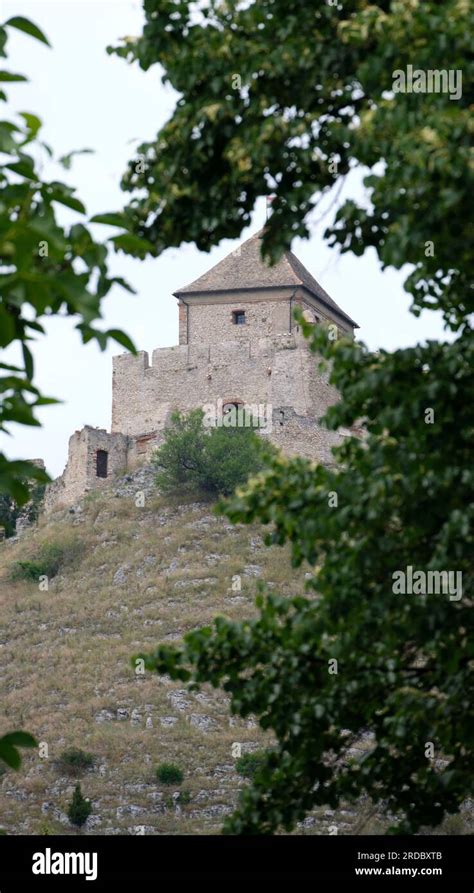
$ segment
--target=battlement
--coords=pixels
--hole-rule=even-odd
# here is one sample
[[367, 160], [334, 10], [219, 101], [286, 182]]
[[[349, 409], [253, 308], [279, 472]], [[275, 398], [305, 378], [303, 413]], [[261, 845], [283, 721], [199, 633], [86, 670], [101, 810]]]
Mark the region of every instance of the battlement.
[[129, 353], [123, 353], [113, 357], [113, 374], [118, 377], [142, 377], [148, 374], [155, 375], [173, 370], [182, 370], [191, 365], [209, 365], [240, 358], [267, 356], [275, 351], [296, 349], [298, 343], [303, 343], [294, 333], [284, 333], [252, 339], [229, 340], [221, 342], [192, 343], [154, 349], [150, 358], [148, 351], [139, 351], [135, 356]]
[[[294, 335], [286, 333], [262, 338], [198, 344], [192, 343], [153, 351], [150, 365], [148, 352], [141, 351], [135, 358], [127, 353], [114, 358], [112, 417], [112, 431], [134, 436], [161, 430], [166, 424], [173, 409], [185, 411], [217, 399], [226, 399], [237, 394], [243, 403], [270, 402], [276, 388], [271, 378], [273, 367], [276, 373], [285, 365], [280, 356], [284, 353], [292, 354], [299, 348], [307, 353], [307, 346]], [[291, 376], [294, 381], [298, 374], [296, 368]], [[285, 406], [291, 403], [287, 395], [284, 400]]]

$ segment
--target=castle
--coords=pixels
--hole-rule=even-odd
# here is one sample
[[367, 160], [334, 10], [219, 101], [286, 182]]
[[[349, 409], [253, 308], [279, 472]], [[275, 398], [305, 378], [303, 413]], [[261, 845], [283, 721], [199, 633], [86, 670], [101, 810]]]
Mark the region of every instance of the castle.
[[288, 454], [296, 453], [326, 463], [332, 463], [331, 448], [350, 432], [328, 432], [317, 423], [329, 405], [337, 401], [337, 393], [320, 371], [293, 316], [294, 307], [299, 306], [305, 319], [315, 324], [330, 325], [336, 334], [352, 337], [357, 324], [335, 303], [291, 251], [286, 251], [277, 264], [270, 268], [261, 260], [261, 230], [195, 281], [174, 293], [179, 306], [179, 345], [153, 350], [151, 362], [146, 351], [133, 355], [126, 353], [113, 358], [113, 391], [111, 432], [87, 426], [71, 435], [67, 463], [63, 474], [47, 488], [45, 506], [47, 511], [60, 504], [70, 505], [89, 491], [104, 485], [114, 474], [132, 469], [147, 460], [162, 441], [173, 410], [188, 411], [197, 407], [223, 409], [224, 413], [235, 407], [263, 408], [267, 416], [262, 433]]

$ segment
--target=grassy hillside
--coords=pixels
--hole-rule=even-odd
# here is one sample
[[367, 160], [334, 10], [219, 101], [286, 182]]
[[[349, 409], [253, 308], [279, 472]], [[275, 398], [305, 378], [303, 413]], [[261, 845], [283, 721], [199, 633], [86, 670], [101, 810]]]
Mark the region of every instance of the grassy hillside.
[[[235, 526], [213, 514], [211, 505], [202, 503], [177, 504], [153, 495], [142, 508], [136, 507], [132, 496], [118, 496], [111, 491], [91, 495], [78, 510], [62, 510], [32, 529], [17, 542], [0, 545], [0, 670], [3, 716], [0, 732], [22, 727], [47, 744], [48, 758], [26, 751], [20, 772], [7, 771], [0, 781], [0, 824], [11, 833], [76, 833], [65, 816], [76, 780], [56, 764], [62, 752], [72, 746], [92, 753], [95, 764], [80, 777], [84, 795], [92, 800], [93, 811], [85, 830], [97, 833], [210, 833], [219, 830], [224, 815], [231, 811], [243, 779], [236, 773], [232, 745], [238, 741], [244, 754], [259, 749], [269, 741], [253, 721], [246, 722], [230, 717], [226, 695], [210, 688], [191, 694], [166, 678], [153, 675], [137, 676], [130, 664], [130, 655], [153, 648], [159, 641], [178, 641], [186, 631], [209, 622], [218, 613], [237, 620], [252, 614], [257, 582], [261, 578], [283, 595], [304, 591], [304, 572], [291, 570], [286, 549], [264, 547], [260, 528]], [[372, 817], [369, 805], [339, 811], [321, 810], [307, 819], [300, 831], [325, 834], [335, 824], [339, 833], [383, 830], [384, 821]], [[36, 581], [9, 581], [13, 562], [34, 559], [52, 544], [61, 552], [62, 567], [43, 592]], [[182, 785], [159, 783], [154, 772], [160, 763], [175, 763], [185, 774]], [[241, 592], [231, 588], [236, 574], [241, 576]]]

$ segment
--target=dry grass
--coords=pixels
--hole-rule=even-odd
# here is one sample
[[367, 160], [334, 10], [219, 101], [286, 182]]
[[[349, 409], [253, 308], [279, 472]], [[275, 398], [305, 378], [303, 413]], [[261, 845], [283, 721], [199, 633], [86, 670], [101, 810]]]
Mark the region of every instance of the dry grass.
[[[82, 790], [94, 803], [89, 829], [99, 833], [136, 832], [144, 825], [147, 833], [207, 833], [220, 828], [223, 811], [231, 809], [242, 781], [233, 770], [232, 744], [237, 741], [251, 749], [262, 746], [266, 738], [256, 726], [230, 717], [226, 696], [210, 688], [173, 700], [173, 693], [181, 687], [155, 675], [136, 676], [129, 660], [134, 653], [153, 649], [159, 641], [177, 641], [186, 631], [210, 622], [217, 613], [236, 620], [253, 614], [257, 579], [245, 566], [259, 565], [262, 579], [270, 580], [280, 592], [303, 592], [303, 575], [290, 570], [286, 550], [265, 548], [257, 529], [231, 526], [225, 519], [214, 516], [210, 505], [153, 499], [143, 508], [136, 508], [133, 499], [118, 499], [105, 492], [86, 500], [81, 514], [58, 511], [52, 519], [44, 519], [19, 542], [5, 544], [0, 550], [0, 669], [2, 681], [3, 730], [24, 727], [48, 746], [48, 759], [26, 751], [20, 773], [7, 772], [0, 783], [1, 823], [9, 832], [48, 833], [71, 831], [65, 817], [75, 780], [59, 773], [56, 762], [63, 749], [77, 746], [95, 755], [95, 767], [82, 775]], [[13, 561], [33, 559], [44, 543], [65, 543], [73, 550], [78, 541], [82, 548], [78, 557], [49, 582], [49, 591], [40, 591], [36, 582], [11, 582], [8, 575]], [[174, 789], [156, 782], [155, 768], [161, 761], [179, 764], [186, 775], [180, 789], [190, 793], [190, 803], [179, 808], [173, 804]], [[241, 574], [242, 592], [232, 592], [232, 576]]]
[[[76, 780], [57, 768], [58, 757], [68, 747], [80, 748], [94, 755], [94, 767], [81, 775], [82, 792], [92, 800], [93, 812], [85, 833], [211, 833], [219, 830], [224, 814], [231, 810], [243, 781], [234, 770], [233, 742], [241, 742], [243, 752], [260, 748], [270, 741], [255, 724], [230, 717], [226, 695], [209, 687], [192, 694], [157, 674], [136, 675], [130, 664], [131, 655], [152, 649], [161, 641], [178, 641], [186, 631], [210, 622], [218, 614], [237, 620], [253, 615], [258, 577], [252, 575], [252, 565], [260, 568], [260, 577], [284, 595], [304, 592], [304, 571], [291, 570], [287, 549], [263, 547], [261, 527], [232, 527], [226, 519], [214, 516], [210, 505], [153, 498], [141, 509], [130, 500], [102, 492], [85, 500], [82, 514], [57, 511], [52, 519], [44, 519], [20, 541], [0, 546], [0, 672], [3, 715], [1, 732], [22, 727], [47, 745], [47, 759], [26, 750], [20, 772], [7, 771], [0, 781], [0, 824], [11, 833], [74, 833], [65, 816]], [[75, 557], [50, 583], [48, 592], [41, 592], [35, 582], [10, 582], [11, 562], [33, 558], [43, 544], [49, 543], [64, 543]], [[300, 833], [327, 833], [331, 825], [338, 825], [338, 833], [351, 833], [372, 811], [361, 804], [359, 810], [316, 811]], [[161, 785], [154, 776], [157, 765], [166, 762], [176, 763], [185, 773], [181, 787]], [[173, 798], [180, 789], [189, 793], [191, 802], [180, 807]], [[232, 591], [232, 577], [241, 574], [242, 591]]]

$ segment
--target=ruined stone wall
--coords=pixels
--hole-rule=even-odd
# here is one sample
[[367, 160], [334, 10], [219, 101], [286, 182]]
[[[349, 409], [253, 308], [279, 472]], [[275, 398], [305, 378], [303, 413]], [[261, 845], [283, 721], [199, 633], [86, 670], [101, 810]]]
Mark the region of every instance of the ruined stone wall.
[[[59, 478], [46, 488], [45, 499], [45, 507], [46, 513], [61, 504], [68, 505], [76, 501], [90, 490], [99, 488], [110, 482], [110, 477], [127, 468], [129, 440], [124, 434], [109, 434], [104, 430], [87, 426], [81, 430], [74, 433], [69, 440], [68, 459], [64, 472]], [[107, 477], [103, 478], [97, 476], [97, 450], [103, 450], [107, 452], [108, 459], [107, 466]]]
[[[351, 432], [335, 432], [329, 431], [316, 423], [313, 419], [297, 414], [288, 407], [283, 410], [274, 410], [272, 431], [269, 437], [271, 442], [289, 456], [299, 456], [328, 465], [333, 465], [335, 461], [331, 451], [332, 447], [340, 445], [344, 436], [348, 436]], [[280, 412], [284, 413], [283, 418]]]

